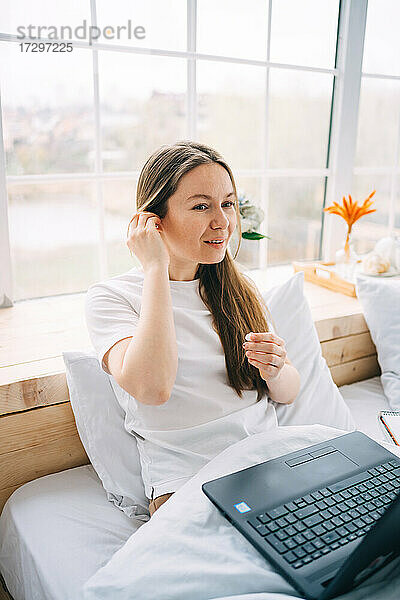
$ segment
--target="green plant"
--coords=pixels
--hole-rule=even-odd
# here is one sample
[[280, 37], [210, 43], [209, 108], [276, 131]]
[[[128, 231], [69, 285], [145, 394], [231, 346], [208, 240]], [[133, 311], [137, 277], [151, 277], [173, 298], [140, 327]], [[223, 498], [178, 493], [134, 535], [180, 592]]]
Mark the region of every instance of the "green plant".
[[238, 195], [239, 210], [241, 218], [242, 239], [258, 240], [264, 238], [272, 239], [270, 237], [257, 232], [256, 230], [260, 225], [264, 218], [264, 211], [249, 200], [248, 200], [244, 192], [239, 192]]

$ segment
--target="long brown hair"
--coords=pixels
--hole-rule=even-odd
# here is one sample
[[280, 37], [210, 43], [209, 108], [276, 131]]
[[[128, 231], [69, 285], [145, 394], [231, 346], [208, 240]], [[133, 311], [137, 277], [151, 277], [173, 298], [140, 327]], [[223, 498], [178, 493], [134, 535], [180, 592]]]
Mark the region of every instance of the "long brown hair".
[[190, 141], [180, 141], [174, 144], [161, 146], [148, 158], [142, 169], [138, 180], [136, 202], [138, 212], [143, 210], [156, 214], [162, 219], [166, 216], [168, 209], [168, 198], [176, 192], [181, 177], [190, 170], [202, 164], [215, 162], [225, 168], [230, 177], [234, 191], [239, 243], [233, 259], [228, 247], [224, 258], [220, 263], [198, 265], [195, 278], [199, 278], [199, 294], [212, 316], [213, 327], [219, 336], [224, 350], [226, 367], [229, 383], [242, 399], [242, 390], [257, 389], [257, 402], [268, 393], [267, 384], [261, 377], [258, 369], [248, 362], [242, 345], [247, 332], [265, 332], [269, 330], [266, 315], [274, 323], [267, 306], [253, 281], [242, 272], [234, 261], [240, 248], [241, 233], [240, 218], [236, 187], [232, 171], [222, 156], [215, 150], [205, 145]]

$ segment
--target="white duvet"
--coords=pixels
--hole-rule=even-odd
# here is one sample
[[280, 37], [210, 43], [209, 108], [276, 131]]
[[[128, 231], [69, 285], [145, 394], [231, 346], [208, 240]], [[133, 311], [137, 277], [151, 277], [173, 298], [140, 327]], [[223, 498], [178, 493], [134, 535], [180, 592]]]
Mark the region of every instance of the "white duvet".
[[[344, 431], [320, 425], [280, 427], [275, 430], [250, 436], [226, 449], [207, 464], [154, 513], [153, 517], [128, 539], [124, 546], [114, 554], [110, 561], [87, 581], [82, 591], [81, 600], [210, 600], [214, 599], [233, 600], [284, 600], [301, 597], [293, 588], [220, 513], [203, 493], [201, 487], [204, 482], [328, 439], [344, 434]], [[342, 597], [350, 600], [398, 600], [400, 596], [400, 564], [395, 561], [367, 581], [358, 589]], [[391, 451], [400, 456], [399, 450], [389, 443], [379, 442]]]

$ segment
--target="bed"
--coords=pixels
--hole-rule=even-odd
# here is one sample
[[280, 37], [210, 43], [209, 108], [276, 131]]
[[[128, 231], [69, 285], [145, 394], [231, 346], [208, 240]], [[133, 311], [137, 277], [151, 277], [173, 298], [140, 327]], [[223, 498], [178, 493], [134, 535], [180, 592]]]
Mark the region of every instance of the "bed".
[[[99, 479], [91, 464], [39, 478], [20, 487], [9, 499], [0, 518], [0, 569], [12, 598], [16, 600], [71, 600], [78, 597], [83, 584], [107, 562], [145, 522], [137, 518], [129, 517], [108, 502]], [[343, 386], [340, 390], [355, 419], [358, 429], [377, 440], [389, 441], [377, 419], [378, 411], [389, 407], [383, 392], [379, 376], [367, 380]]]
[[[330, 320], [317, 332], [303, 289], [303, 273], [297, 273], [285, 283], [267, 290], [264, 297], [274, 318], [277, 330], [286, 341], [289, 356], [300, 373], [301, 388], [293, 407], [277, 407], [279, 427], [270, 433], [256, 432], [228, 447], [210, 461], [149, 518], [148, 509], [131, 513], [129, 503], [120, 502], [117, 497], [128, 498], [133, 485], [141, 482], [139, 464], [133, 474], [132, 459], [132, 438], [123, 428], [123, 412], [117, 398], [117, 389], [100, 368], [97, 358], [83, 353], [71, 353], [67, 362], [67, 381], [74, 365], [76, 377], [69, 384], [70, 402], [54, 406], [3, 417], [9, 439], [30, 437], [23, 451], [8, 441], [0, 473], [8, 498], [0, 517], [0, 571], [10, 594], [0, 585], [0, 599], [29, 600], [154, 600], [206, 600], [287, 600], [299, 596], [273, 568], [219, 513], [202, 492], [200, 483], [240, 469], [342, 434], [351, 415], [357, 428], [400, 457], [400, 448], [392, 443], [378, 421], [378, 411], [385, 409], [400, 409], [399, 339], [400, 315], [391, 309], [398, 304], [399, 284], [391, 286], [373, 282], [358, 285], [365, 313], [347, 321]], [[398, 600], [398, 566], [391, 563], [367, 582], [368, 590], [360, 588], [346, 596], [346, 600]], [[376, 369], [378, 355], [381, 373], [367, 374], [357, 380], [347, 378], [367, 367]], [[327, 360], [347, 357], [345, 364], [329, 368], [321, 353], [322, 342]], [[105, 445], [111, 435], [112, 428], [116, 441], [112, 458]], [[15, 473], [15, 481], [28, 472], [28, 483], [10, 486]], [[86, 462], [61, 464], [67, 455]], [[51, 435], [41, 444], [44, 422]]]

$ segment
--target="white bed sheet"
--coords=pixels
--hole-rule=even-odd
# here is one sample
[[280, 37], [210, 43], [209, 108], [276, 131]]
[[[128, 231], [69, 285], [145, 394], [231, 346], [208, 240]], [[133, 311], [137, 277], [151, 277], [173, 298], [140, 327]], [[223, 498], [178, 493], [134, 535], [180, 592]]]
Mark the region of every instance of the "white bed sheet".
[[100, 567], [107, 563], [112, 556], [144, 522], [139, 519], [130, 518], [108, 501], [100, 480], [91, 465], [86, 465], [36, 479], [18, 488], [7, 502], [0, 518], [0, 569], [9, 591], [15, 600], [64, 600], [78, 597], [78, 590]]
[[340, 391], [351, 412], [356, 424], [357, 429], [374, 439], [391, 443], [391, 439], [385, 431], [378, 419], [379, 410], [391, 410], [388, 402], [384, 394], [380, 376], [376, 377], [340, 387]]
[[[78, 595], [78, 591], [87, 580], [111, 558], [126, 541], [145, 521], [128, 517], [108, 501], [100, 481], [92, 466], [88, 465], [43, 477], [28, 483], [16, 490], [4, 507], [0, 520], [0, 571], [14, 600], [66, 600]], [[389, 441], [378, 421], [377, 416], [380, 410], [389, 408], [379, 377], [340, 387], [340, 390], [353, 415], [358, 429], [377, 440]]]
[[[293, 600], [302, 597], [248, 541], [215, 507], [202, 491], [202, 484], [305, 447], [330, 440], [345, 433], [341, 430], [316, 424], [303, 426], [287, 426], [251, 435], [230, 446], [206, 464], [154, 513], [151, 519], [118, 550], [107, 564], [85, 583], [80, 600], [161, 600], [226, 600], [235, 596], [241, 598], [261, 596], [266, 600]], [[341, 600], [399, 600], [400, 578], [400, 560], [387, 565], [388, 571], [376, 573], [360, 587], [341, 597]], [[390, 449], [396, 456], [400, 456], [400, 448], [381, 441], [382, 446]], [[248, 501], [244, 492], [243, 500]]]

